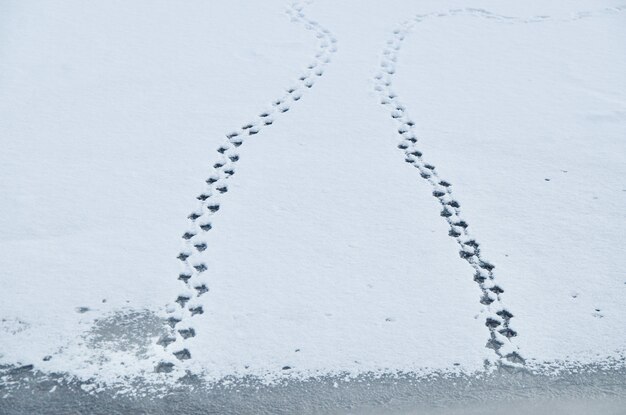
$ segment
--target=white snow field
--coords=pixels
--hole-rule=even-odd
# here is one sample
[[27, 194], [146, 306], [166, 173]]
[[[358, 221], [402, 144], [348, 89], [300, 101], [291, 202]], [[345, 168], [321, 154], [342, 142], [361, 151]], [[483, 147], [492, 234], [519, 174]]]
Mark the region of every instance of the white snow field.
[[292, 5], [279, 1], [1, 1], [0, 6], [0, 235], [0, 363], [117, 385], [137, 378], [169, 383], [190, 372], [209, 382], [250, 377], [267, 382], [323, 376], [404, 373], [473, 373], [502, 365], [541, 371], [590, 364], [624, 365], [626, 345], [626, 4], [611, 0], [494, 1], [319, 1]]

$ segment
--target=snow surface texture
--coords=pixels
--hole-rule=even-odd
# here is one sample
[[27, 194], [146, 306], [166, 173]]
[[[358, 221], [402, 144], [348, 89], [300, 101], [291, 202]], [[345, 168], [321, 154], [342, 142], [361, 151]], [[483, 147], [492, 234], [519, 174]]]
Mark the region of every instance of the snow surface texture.
[[[264, 380], [346, 374], [483, 370], [486, 361], [541, 368], [547, 361], [564, 360], [567, 365], [619, 359], [626, 343], [625, 218], [626, 79], [624, 8], [615, 2], [569, 1], [511, 3], [438, 1], [359, 4], [318, 1], [305, 8], [295, 3], [281, 16], [282, 3], [212, 2], [99, 2], [86, 9], [80, 2], [2, 2], [0, 62], [0, 132], [3, 145], [2, 218], [0, 316], [0, 362], [107, 382], [124, 382], [136, 376], [166, 381], [192, 371], [210, 381], [250, 375]], [[263, 102], [280, 91], [286, 91], [264, 108]], [[175, 254], [181, 234], [184, 248]]]
[[[247, 137], [258, 134], [261, 130], [273, 124], [277, 115], [288, 111], [291, 105], [300, 100], [304, 91], [314, 85], [317, 77], [323, 76], [325, 67], [330, 61], [331, 55], [337, 51], [336, 40], [329, 31], [313, 20], [308, 19], [302, 11], [303, 7], [298, 4], [293, 4], [286, 10], [292, 21], [304, 24], [305, 28], [314, 32], [319, 41], [318, 49], [312, 62], [300, 76], [297, 83], [287, 89], [285, 94], [273, 101], [271, 109], [265, 110], [253, 121], [228, 134], [224, 142], [218, 147], [217, 152], [221, 155], [213, 166], [214, 170], [206, 180], [207, 186], [197, 198], [201, 203], [188, 217], [190, 224], [188, 230], [182, 235], [185, 245], [178, 258], [183, 264], [183, 268], [177, 278], [185, 284], [185, 290], [178, 294], [175, 302], [178, 306], [169, 306], [167, 321], [176, 332], [161, 337], [157, 343], [172, 351], [174, 357], [181, 361], [191, 359], [192, 355], [185, 345], [185, 340], [196, 337], [196, 330], [191, 319], [195, 315], [203, 314], [204, 310], [200, 296], [208, 292], [209, 279], [205, 275], [209, 258], [204, 253], [208, 246], [208, 233], [212, 228], [211, 218], [220, 208], [220, 195], [228, 192], [228, 179], [235, 174], [235, 167], [239, 159], [239, 148]], [[174, 366], [174, 362], [162, 361], [156, 368], [156, 372], [171, 372]]]

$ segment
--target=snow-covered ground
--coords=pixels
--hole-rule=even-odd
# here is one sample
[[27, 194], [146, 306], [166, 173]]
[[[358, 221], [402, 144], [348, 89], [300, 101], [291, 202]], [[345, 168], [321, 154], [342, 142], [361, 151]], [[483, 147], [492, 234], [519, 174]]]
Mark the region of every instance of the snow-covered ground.
[[626, 7], [618, 1], [446, 1], [338, 2], [318, 0], [310, 4], [285, 5], [282, 1], [99, 1], [6, 1], [0, 2], [0, 194], [0, 363], [113, 383], [138, 377], [167, 383], [188, 371], [210, 381], [251, 376], [265, 381], [376, 373], [476, 372], [503, 364], [539, 371], [581, 364], [613, 364], [626, 354], [626, 209]]

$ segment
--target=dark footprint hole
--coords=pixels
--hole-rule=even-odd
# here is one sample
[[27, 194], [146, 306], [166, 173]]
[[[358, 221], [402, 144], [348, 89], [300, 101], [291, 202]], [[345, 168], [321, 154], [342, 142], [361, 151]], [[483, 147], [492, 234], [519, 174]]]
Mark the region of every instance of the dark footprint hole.
[[198, 314], [203, 314], [204, 312], [202, 306], [196, 306], [198, 307], [189, 308], [189, 312], [190, 311], [192, 316]]
[[477, 272], [474, 276], [474, 281], [480, 283], [484, 283], [486, 279], [486, 277]]
[[208, 183], [209, 185], [214, 183], [218, 181], [219, 180], [218, 177], [214, 176], [209, 177], [206, 181], [207, 185]]
[[232, 141], [232, 144], [236, 147], [238, 147], [242, 145], [243, 141], [242, 140], [238, 140], [236, 141]]
[[217, 149], [218, 153], [224, 154], [225, 152], [226, 150], [227, 152], [227, 148], [223, 147], [221, 147]]
[[466, 227], [467, 229], [468, 225], [465, 221], [459, 221], [459, 222], [452, 224], [455, 226], [461, 227], [465, 229]]
[[408, 145], [404, 143], [402, 143], [397, 146], [399, 149], [406, 150], [408, 147]]
[[190, 329], [184, 329], [178, 330], [179, 334], [185, 339], [192, 337], [195, 337], [196, 334], [194, 329], [192, 328], [188, 328]]
[[289, 366], [284, 366], [283, 365], [282, 370], [289, 370], [292, 368]]
[[[416, 157], [421, 157], [422, 155], [422, 153], [418, 151], [414, 151], [410, 153], [408, 153]], [[408, 140], [411, 141], [411, 139]]]
[[258, 129], [250, 129], [248, 133], [250, 136], [253, 135], [260, 133]]
[[221, 186], [216, 189], [218, 192], [222, 193], [222, 194], [227, 192], [228, 190], [227, 186]]
[[207, 194], [202, 194], [198, 196], [197, 195], [197, 199], [201, 201], [204, 201], [206, 200], [211, 196]]
[[199, 214], [195, 212], [191, 214], [188, 216], [188, 220], [189, 219], [193, 221], [197, 219], [202, 215], [200, 214]]
[[184, 307], [186, 303], [190, 300], [190, 297], [186, 296], [178, 296], [175, 302], [179, 304], [182, 307]]
[[[265, 120], [264, 123], [264, 125], [272, 125], [273, 123], [273, 121], [268, 119], [269, 120]], [[294, 100], [298, 100], [296, 99], [294, 98]]]
[[200, 265], [195, 265], [194, 267], [197, 271], [201, 273], [202, 272], [206, 271], [208, 269], [206, 265], [204, 264], [198, 264]]
[[226, 136], [230, 141], [230, 139], [235, 137], [239, 135], [239, 133], [235, 132], [229, 134]]
[[208, 231], [212, 229], [212, 225], [209, 223], [205, 224], [200, 225], [200, 228], [204, 231]]
[[495, 267], [495, 266], [489, 263], [481, 261], [479, 264], [480, 267], [488, 271], [492, 271]]
[[229, 155], [229, 159], [232, 161], [230, 162], [237, 162], [239, 160], [239, 156], [237, 155], [232, 155], [230, 157]]
[[167, 347], [170, 344], [174, 342], [175, 342], [176, 339], [172, 337], [166, 336], [164, 335], [159, 338], [157, 342], [157, 345], [159, 345], [163, 347]]
[[222, 163], [215, 163], [213, 166], [213, 168], [218, 169], [224, 166], [224, 164]]
[[195, 248], [200, 252], [201, 252], [207, 249], [207, 244], [203, 243], [199, 244], [194, 245]]
[[245, 130], [249, 129], [253, 127], [253, 124], [247, 124], [241, 128], [244, 130]]
[[[263, 113], [259, 115], [259, 116], [263, 118], [268, 117], [270, 114], [266, 112]], [[293, 92], [293, 89], [291, 89], [287, 91], [290, 93]]]
[[438, 198], [442, 197], [447, 193], [445, 193], [441, 191], [433, 191], [432, 195]]
[[188, 240], [192, 238], [192, 237], [196, 235], [195, 234], [190, 232], [185, 232], [187, 233], [183, 234], [182, 238], [186, 240]]
[[449, 209], [445, 208], [441, 211], [440, 216], [445, 217], [451, 217], [453, 214]]
[[188, 274], [180, 274], [178, 278], [180, 280], [184, 282], [185, 283], [187, 283], [192, 276]]
[[497, 285], [493, 287], [489, 290], [496, 294], [500, 294], [504, 293], [504, 290], [498, 286]]
[[170, 317], [166, 320], [168, 324], [168, 325], [173, 328], [178, 324], [181, 320], [174, 317]]
[[474, 256], [475, 255], [473, 252], [469, 252], [462, 250], [458, 252], [460, 253], [459, 254], [462, 259], [468, 259]]
[[504, 357], [512, 363], [523, 364], [525, 363], [525, 360], [522, 356], [515, 352], [511, 352]]
[[155, 372], [158, 373], [169, 373], [173, 371], [174, 364], [167, 362], [160, 362], [155, 368]]
[[235, 171], [234, 173], [234, 170], [230, 169], [226, 170], [225, 169], [224, 173], [230, 176], [234, 175]]
[[494, 338], [487, 340], [487, 342], [486, 347], [495, 350], [499, 350], [503, 345], [503, 343]]
[[180, 253], [177, 257], [178, 259], [182, 261], [186, 261], [186, 260], [190, 255], [186, 253]]
[[451, 185], [451, 184], [445, 181], [440, 181], [439, 184], [440, 185], [444, 187], [450, 187]]
[[517, 336], [517, 332], [509, 328], [505, 328], [501, 330], [498, 332], [508, 338], [511, 338]]
[[220, 209], [220, 205], [216, 204], [211, 205], [207, 206], [208, 210], [214, 213], [218, 211]]
[[513, 316], [514, 315], [507, 310], [501, 310], [496, 313], [496, 314], [506, 320], [510, 320]]
[[487, 318], [485, 324], [486, 326], [490, 328], [494, 328], [498, 327], [501, 323], [497, 320], [492, 318]]
[[425, 172], [423, 172], [420, 174], [422, 178], [427, 179], [431, 177], [431, 175]]
[[464, 242], [464, 245], [476, 248], [480, 247], [479, 246], [479, 244], [474, 240], [471, 240]]
[[191, 358], [191, 354], [190, 353], [187, 349], [183, 349], [183, 350], [176, 352], [173, 353], [175, 357], [182, 361], [182, 360], [186, 360]]
[[449, 202], [448, 201], [448, 205], [454, 208], [460, 208], [460, 205], [457, 201], [453, 200]]
[[202, 285], [194, 287], [197, 291], [199, 296], [209, 291], [208, 287], [206, 285], [202, 284]]
[[495, 300], [491, 298], [486, 294], [485, 294], [481, 297], [480, 302], [481, 304], [485, 305], [489, 305], [495, 301]]
[[448, 234], [450, 235], [448, 236], [454, 237], [455, 237], [455, 238], [460, 236], [461, 234], [461, 233], [455, 230], [451, 229]]

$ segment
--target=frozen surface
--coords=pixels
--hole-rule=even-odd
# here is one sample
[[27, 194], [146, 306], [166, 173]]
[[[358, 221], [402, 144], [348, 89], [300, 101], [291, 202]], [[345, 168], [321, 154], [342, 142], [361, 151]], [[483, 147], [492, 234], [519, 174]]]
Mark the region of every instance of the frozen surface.
[[281, 2], [138, 2], [6, 1], [0, 3], [0, 159], [2, 169], [0, 215], [0, 363], [108, 383], [175, 380], [188, 371], [208, 381], [246, 377], [271, 381], [393, 373], [475, 373], [497, 362], [543, 370], [545, 361], [622, 365], [626, 341], [626, 258], [622, 235], [626, 230], [626, 78], [626, 9], [613, 1], [494, 2], [406, 1], [359, 3], [320, 0], [308, 5], [286, 5]]
[[[95, 414], [130, 413], [167, 414], [174, 413], [197, 414], [217, 413], [222, 414], [286, 414], [379, 415], [443, 415], [501, 413], [516, 415], [584, 415], [588, 414], [623, 415], [626, 402], [625, 369], [605, 368], [595, 365], [580, 365], [557, 376], [547, 374], [533, 375], [523, 372], [497, 372], [476, 378], [459, 375], [452, 376], [433, 373], [425, 378], [415, 378], [409, 375], [376, 377], [364, 376], [348, 380], [343, 377], [326, 377], [268, 385], [253, 383], [221, 384], [209, 389], [202, 388], [200, 383], [192, 378], [186, 379], [184, 385], [171, 389], [163, 396], [116, 394], [116, 389], [103, 389], [93, 394], [94, 385], [88, 382], [68, 382], [62, 378], [13, 369], [12, 378], [21, 385], [0, 401], [0, 412], [18, 415], [44, 412], [48, 414], [84, 413]], [[7, 372], [0, 366], [0, 376]], [[141, 385], [135, 385], [137, 391], [142, 390]]]

